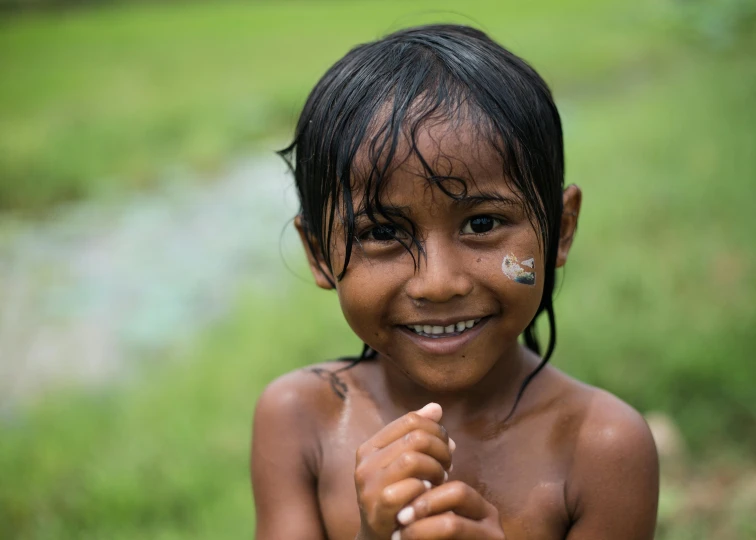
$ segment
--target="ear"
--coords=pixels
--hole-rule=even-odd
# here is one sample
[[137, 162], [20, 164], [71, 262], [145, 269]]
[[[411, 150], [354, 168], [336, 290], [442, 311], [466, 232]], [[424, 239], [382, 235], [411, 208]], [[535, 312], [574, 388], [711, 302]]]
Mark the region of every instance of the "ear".
[[560, 234], [556, 265], [558, 267], [562, 267], [567, 261], [568, 256], [576, 231], [582, 200], [582, 192], [578, 186], [572, 184], [565, 189], [563, 193], [563, 211], [561, 219]]
[[314, 277], [317, 286], [323, 289], [328, 290], [334, 289], [335, 280], [332, 273], [328, 268], [321, 254], [318, 243], [315, 238], [306, 228], [301, 215], [297, 215], [294, 220], [294, 223], [304, 247], [310, 269]]

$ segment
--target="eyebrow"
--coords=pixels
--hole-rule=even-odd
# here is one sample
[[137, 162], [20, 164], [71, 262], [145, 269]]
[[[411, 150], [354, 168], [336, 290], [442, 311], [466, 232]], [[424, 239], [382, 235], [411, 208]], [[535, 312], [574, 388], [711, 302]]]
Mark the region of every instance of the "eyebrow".
[[[494, 203], [499, 206], [519, 206], [523, 203], [515, 198], [506, 196], [493, 192], [476, 192], [475, 194], [453, 199], [452, 204], [467, 210], [486, 204]], [[398, 206], [394, 205], [386, 205], [382, 208], [388, 216], [403, 217], [411, 215], [411, 206], [407, 205]], [[364, 208], [354, 213], [354, 219], [367, 217], [367, 212]]]
[[[411, 214], [411, 207], [407, 205], [401, 206], [387, 205], [383, 205], [383, 209], [386, 214], [390, 216], [403, 217]], [[355, 219], [363, 217], [367, 217], [367, 212], [364, 208], [354, 213], [354, 217]], [[376, 209], [374, 209], [373, 213], [376, 214], [378, 213]]]
[[466, 209], [471, 209], [484, 204], [491, 203], [501, 206], [519, 206], [522, 204], [520, 200], [493, 192], [477, 192], [477, 193], [463, 197], [454, 200], [454, 204]]

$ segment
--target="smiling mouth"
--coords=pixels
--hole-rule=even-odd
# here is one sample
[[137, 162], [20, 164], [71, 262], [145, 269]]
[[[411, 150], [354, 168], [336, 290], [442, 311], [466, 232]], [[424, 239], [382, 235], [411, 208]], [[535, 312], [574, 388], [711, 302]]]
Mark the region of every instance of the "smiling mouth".
[[405, 325], [406, 328], [420, 336], [434, 339], [458, 336], [475, 327], [482, 319], [477, 319], [463, 320], [446, 326], [434, 325]]

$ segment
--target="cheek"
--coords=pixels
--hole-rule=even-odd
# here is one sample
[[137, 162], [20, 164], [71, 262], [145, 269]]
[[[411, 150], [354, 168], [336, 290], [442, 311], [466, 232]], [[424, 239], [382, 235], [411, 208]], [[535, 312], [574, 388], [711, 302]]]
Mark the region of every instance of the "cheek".
[[385, 318], [391, 314], [391, 307], [393, 299], [397, 297], [397, 289], [401, 287], [403, 278], [398, 271], [388, 272], [383, 265], [370, 263], [362, 260], [357, 256], [352, 260], [342, 281], [337, 284], [337, 290], [340, 304], [346, 320], [354, 332], [366, 342], [374, 342], [377, 337], [379, 340], [386, 322], [392, 322]]
[[533, 288], [538, 281], [538, 274], [541, 274], [536, 267], [535, 256], [528, 254], [518, 256], [512, 252], [508, 252], [504, 257], [501, 264], [501, 270], [504, 276], [515, 283], [527, 286]]
[[512, 264], [513, 259], [512, 253], [505, 250], [491, 255], [485, 259], [485, 270], [488, 282], [494, 288], [502, 292], [505, 297], [516, 303], [529, 303], [534, 302], [539, 303], [543, 292], [544, 279], [544, 269], [539, 257], [529, 255], [523, 258], [527, 264], [533, 258], [532, 267], [522, 264], [522, 258], [518, 257], [519, 263]]
[[485, 281], [497, 293], [514, 331], [522, 331], [532, 320], [538, 309], [543, 295], [545, 274], [544, 259], [540, 251], [537, 240], [534, 235], [523, 235], [518, 238], [514, 238], [477, 260], [478, 273], [485, 274]]
[[[515, 336], [520, 335], [535, 317], [543, 295], [543, 278], [542, 266], [535, 262], [532, 270], [527, 267], [518, 275], [519, 281], [507, 275], [502, 271], [503, 257], [498, 262], [498, 277], [501, 288], [503, 300], [503, 308], [506, 315], [508, 334]], [[535, 274], [532, 284], [530, 275], [523, 276], [523, 274]]]
[[[543, 296], [545, 271], [542, 258], [537, 255], [525, 254], [524, 262], [520, 259], [519, 268], [515, 269], [514, 277], [511, 266], [506, 264], [511, 261], [511, 253], [503, 257], [500, 267], [503, 279], [507, 281], [509, 289], [512, 295], [514, 307], [518, 313], [518, 319], [522, 332], [536, 315]], [[532, 266], [527, 265], [532, 261]]]

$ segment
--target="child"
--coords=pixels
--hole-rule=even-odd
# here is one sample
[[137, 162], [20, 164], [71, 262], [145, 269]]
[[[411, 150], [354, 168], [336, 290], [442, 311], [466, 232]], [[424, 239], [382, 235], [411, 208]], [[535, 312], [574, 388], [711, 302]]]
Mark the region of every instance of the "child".
[[[251, 472], [257, 511], [257, 539], [417, 540], [422, 539], [502, 539], [637, 540], [653, 538], [658, 495], [658, 464], [654, 443], [642, 416], [612, 395], [581, 383], [547, 365], [556, 341], [552, 299], [556, 268], [565, 265], [577, 224], [582, 194], [575, 184], [563, 189], [563, 146], [560, 119], [547, 86], [532, 68], [479, 31], [462, 26], [440, 25], [407, 29], [353, 49], [324, 75], [307, 99], [293, 144], [282, 153], [290, 159], [302, 207], [296, 221], [318, 287], [335, 289], [348, 324], [366, 345], [360, 358], [326, 363], [285, 375], [269, 385], [256, 406]], [[534, 322], [545, 311], [551, 335], [542, 358]]]

